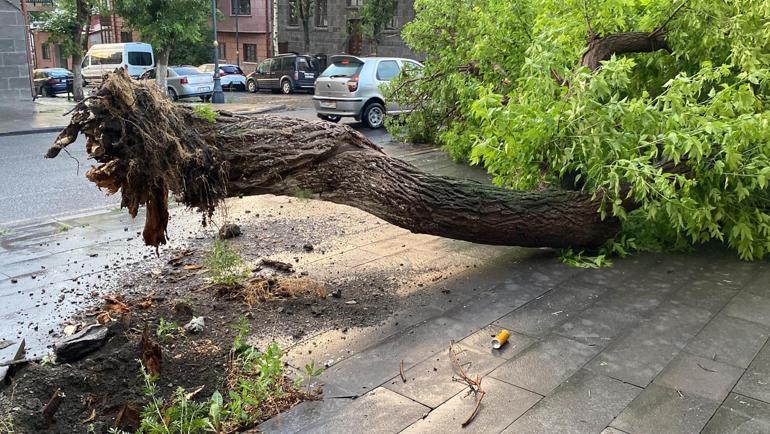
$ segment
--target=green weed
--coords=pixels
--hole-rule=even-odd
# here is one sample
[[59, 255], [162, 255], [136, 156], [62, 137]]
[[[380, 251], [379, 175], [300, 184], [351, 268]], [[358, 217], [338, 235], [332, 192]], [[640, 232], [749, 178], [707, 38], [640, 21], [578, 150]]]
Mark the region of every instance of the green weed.
[[13, 434], [15, 431], [14, 420], [12, 415], [8, 415], [0, 420], [0, 434]]
[[233, 286], [240, 285], [248, 275], [248, 270], [245, 269], [243, 262], [239, 254], [224, 240], [215, 240], [213, 247], [204, 261], [204, 264], [208, 269], [213, 282], [220, 285]]
[[195, 116], [208, 122], [212, 123], [216, 122], [217, 117], [217, 113], [211, 108], [210, 104], [200, 104], [202, 105], [197, 105], [193, 108], [193, 112]]
[[292, 194], [295, 197], [301, 199], [309, 199], [313, 197], [314, 196], [314, 192], [312, 190], [308, 189], [300, 188], [296, 188]]
[[69, 231], [72, 227], [72, 226], [65, 223], [59, 222], [57, 222], [57, 227], [59, 232], [65, 232]]
[[581, 251], [574, 251], [571, 249], [565, 249], [560, 252], [560, 260], [564, 263], [571, 266], [581, 268], [600, 268], [612, 266], [612, 261], [608, 259], [606, 254], [602, 253], [595, 256], [588, 255]]
[[160, 318], [159, 324], [156, 331], [156, 334], [159, 339], [164, 342], [168, 342], [172, 340], [174, 336], [179, 330], [179, 325], [175, 322], [171, 321], [167, 321], [163, 318]]

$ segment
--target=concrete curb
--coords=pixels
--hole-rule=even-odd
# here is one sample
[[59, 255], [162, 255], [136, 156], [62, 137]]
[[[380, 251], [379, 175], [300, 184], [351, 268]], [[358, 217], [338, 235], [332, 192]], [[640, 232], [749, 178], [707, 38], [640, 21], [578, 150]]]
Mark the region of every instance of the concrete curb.
[[[64, 129], [66, 125], [61, 126], [43, 127], [35, 129], [21, 130], [5, 132], [0, 132], [0, 137], [18, 136], [27, 135], [49, 133], [58, 132]], [[287, 109], [287, 105], [277, 105], [249, 111], [234, 111], [231, 113], [243, 115], [262, 114]]]

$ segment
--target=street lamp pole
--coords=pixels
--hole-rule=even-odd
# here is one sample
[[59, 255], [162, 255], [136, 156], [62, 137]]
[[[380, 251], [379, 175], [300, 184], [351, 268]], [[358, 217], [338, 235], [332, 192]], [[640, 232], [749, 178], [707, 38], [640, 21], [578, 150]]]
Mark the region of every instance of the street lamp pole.
[[216, 0], [211, 0], [212, 10], [212, 22], [214, 42], [213, 43], [214, 67], [214, 87], [211, 100], [212, 104], [219, 104], [224, 103], [224, 97], [221, 85], [219, 70], [219, 55], [218, 48], [217, 27]]

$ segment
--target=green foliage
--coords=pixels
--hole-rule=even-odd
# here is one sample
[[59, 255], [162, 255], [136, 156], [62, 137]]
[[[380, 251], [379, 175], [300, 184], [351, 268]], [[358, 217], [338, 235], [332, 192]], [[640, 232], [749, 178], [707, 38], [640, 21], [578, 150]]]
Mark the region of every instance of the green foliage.
[[[666, 23], [680, 3], [661, 0], [512, 0], [416, 0], [416, 19], [405, 27], [403, 37], [414, 50], [427, 54], [426, 66], [419, 81], [405, 76], [393, 82], [390, 91], [398, 102], [416, 107], [416, 111], [390, 127], [395, 133], [413, 139], [432, 140], [444, 146], [454, 158], [485, 166], [498, 185], [516, 189], [561, 188], [566, 184], [593, 193], [601, 200], [601, 215], [621, 218], [624, 232], [605, 251], [683, 248], [716, 239], [730, 246], [744, 259], [762, 259], [770, 250], [770, 74], [770, 2], [762, 0], [707, 0], [687, 3], [666, 25], [666, 38], [672, 50], [614, 56], [594, 72], [579, 66], [590, 27], [600, 36], [627, 31], [651, 32]], [[687, 167], [684, 172], [663, 170], [676, 165]], [[566, 79], [570, 86], [558, 84], [553, 75]], [[636, 202], [635, 210], [623, 205]]]
[[204, 261], [204, 265], [207, 267], [212, 280], [216, 284], [231, 286], [240, 285], [248, 275], [248, 270], [245, 269], [243, 262], [238, 252], [233, 249], [226, 240], [215, 240], [213, 247]]
[[580, 268], [597, 268], [608, 267], [612, 265], [612, 261], [610, 261], [604, 253], [593, 256], [587, 254], [583, 252], [577, 252], [571, 249], [567, 249], [563, 251], [562, 250], [560, 259], [563, 263]]
[[211, 108], [211, 104], [198, 104], [193, 109], [193, 114], [199, 118], [207, 121], [211, 123], [215, 123], [217, 118], [217, 113]]
[[314, 193], [311, 189], [298, 188], [291, 194], [295, 197], [301, 199], [309, 199], [313, 197]]
[[194, 45], [200, 43], [204, 37], [201, 28], [206, 28], [211, 16], [211, 2], [207, 0], [115, 0], [114, 5], [116, 14], [122, 17], [130, 27], [138, 31], [146, 41], [150, 43], [157, 51], [168, 51], [179, 46]]
[[180, 329], [179, 325], [175, 322], [171, 321], [167, 321], [163, 318], [160, 318], [159, 324], [157, 328], [156, 333], [157, 337], [162, 341], [167, 342], [173, 339], [174, 336]]
[[140, 425], [137, 433], [143, 433], [154, 434], [158, 433], [169, 434], [195, 433], [202, 432], [211, 425], [207, 416], [209, 407], [208, 403], [199, 403], [192, 400], [181, 387], [177, 388], [172, 396], [167, 401], [160, 397], [154, 378], [150, 376], [142, 365], [140, 369], [144, 382], [143, 395], [150, 400], [142, 411]]
[[366, 0], [359, 9], [358, 14], [360, 21], [363, 34], [376, 42], [380, 42], [381, 34], [385, 26], [393, 17], [395, 10], [396, 0]]
[[[104, 6], [102, 0], [56, 0], [52, 11], [46, 12], [39, 14], [40, 22], [40, 29], [50, 34], [48, 41], [59, 45], [59, 49], [68, 57], [74, 54], [81, 54], [85, 51], [82, 42], [82, 31], [88, 23], [91, 15], [99, 13], [100, 6]], [[81, 13], [78, 15], [78, 3], [81, 3], [82, 7]]]
[[15, 431], [14, 421], [13, 416], [7, 415], [6, 417], [0, 418], [0, 434], [13, 434]]
[[[170, 54], [169, 65], [190, 65], [197, 66], [205, 63], [209, 63], [213, 61], [213, 34], [210, 24], [207, 24], [191, 30], [200, 34], [195, 38], [196, 42], [185, 44], [174, 45], [173, 49]], [[218, 17], [222, 13], [218, 11]], [[222, 57], [220, 52], [220, 59]]]
[[72, 228], [71, 225], [65, 224], [67, 223], [57, 222], [57, 228], [59, 232], [67, 232]]
[[[250, 332], [248, 322], [242, 318], [236, 328], [230, 359], [227, 399], [217, 390], [208, 399], [201, 402], [192, 401], [192, 396], [179, 387], [167, 401], [160, 397], [155, 381], [140, 363], [140, 370], [144, 382], [143, 393], [148, 402], [143, 410], [139, 433], [158, 434], [201, 432], [238, 432], [243, 428], [252, 427], [277, 411], [286, 409], [279, 406], [313, 397], [308, 393], [297, 389], [304, 379], [293, 382], [288, 381], [282, 359], [283, 353], [277, 343], [271, 343], [263, 354], [245, 342]], [[305, 368], [306, 378], [319, 375], [322, 371], [310, 363]], [[293, 399], [282, 399], [291, 394]]]

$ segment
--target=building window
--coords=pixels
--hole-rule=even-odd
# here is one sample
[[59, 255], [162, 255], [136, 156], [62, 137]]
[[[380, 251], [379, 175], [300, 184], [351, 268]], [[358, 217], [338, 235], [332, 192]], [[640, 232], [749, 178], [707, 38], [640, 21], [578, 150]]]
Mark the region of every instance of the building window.
[[120, 34], [120, 38], [121, 42], [133, 42], [133, 37], [132, 32], [125, 31], [121, 31]]
[[328, 25], [327, 4], [327, 0], [316, 0], [315, 2], [316, 6], [315, 11], [315, 27], [327, 27]]
[[298, 6], [299, 8], [298, 0], [289, 0], [288, 5], [289, 5], [288, 22], [288, 26], [299, 26]]
[[257, 48], [256, 44], [243, 44], [244, 57], [244, 61], [247, 62], [257, 62]]
[[222, 42], [218, 42], [219, 58], [220, 59], [227, 59], [226, 43]]
[[398, 19], [397, 21], [398, 15], [398, 2], [393, 2], [393, 6], [392, 15], [391, 19], [387, 22], [385, 24], [384, 28], [387, 30], [394, 30], [398, 28]]
[[231, 16], [240, 15], [251, 15], [251, 0], [231, 0]]
[[347, 6], [350, 7], [360, 7], [363, 3], [364, 0], [347, 0]]
[[50, 60], [51, 58], [50, 50], [50, 46], [48, 43], [45, 43], [41, 44], [41, 55], [42, 59], [46, 60]]

